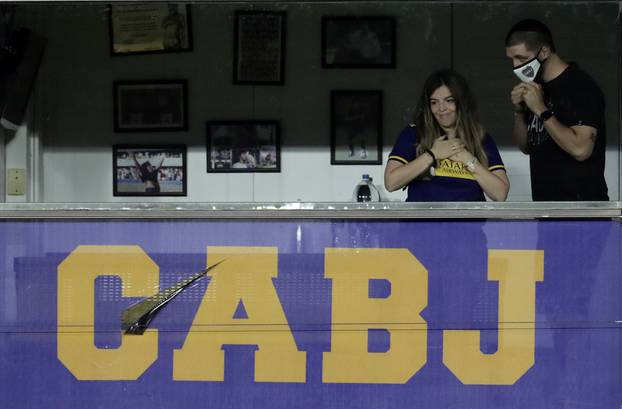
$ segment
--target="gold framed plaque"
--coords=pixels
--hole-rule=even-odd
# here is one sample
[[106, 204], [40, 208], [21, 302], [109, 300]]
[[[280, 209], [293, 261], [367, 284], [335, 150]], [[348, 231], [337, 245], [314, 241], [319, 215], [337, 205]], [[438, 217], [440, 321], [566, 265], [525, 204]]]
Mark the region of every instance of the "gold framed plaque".
[[192, 35], [190, 13], [190, 6], [176, 3], [142, 3], [144, 4], [110, 5], [109, 14], [111, 45], [111, 55], [145, 54], [150, 53], [183, 52], [192, 50]]

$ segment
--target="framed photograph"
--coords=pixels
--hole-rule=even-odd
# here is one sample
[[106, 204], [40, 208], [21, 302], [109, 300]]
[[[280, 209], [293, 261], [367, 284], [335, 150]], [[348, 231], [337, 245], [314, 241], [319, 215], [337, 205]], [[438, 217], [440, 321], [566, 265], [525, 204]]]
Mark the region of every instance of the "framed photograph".
[[331, 92], [331, 164], [338, 165], [382, 164], [382, 92], [375, 90], [346, 91], [336, 90]]
[[364, 17], [349, 17], [343, 16], [335, 17], [323, 16], [322, 21], [322, 67], [327, 68], [395, 68], [395, 19], [391, 17], [376, 16]]
[[109, 6], [109, 13], [111, 52], [112, 56], [124, 55], [192, 51], [192, 36], [190, 12], [190, 5], [175, 3], [154, 3], [126, 4], [114, 4]]
[[113, 196], [187, 196], [186, 159], [186, 145], [113, 145]]
[[155, 81], [114, 81], [114, 132], [155, 131], [172, 131], [187, 130], [187, 80], [159, 80]]
[[207, 172], [280, 172], [280, 122], [272, 120], [267, 121], [207, 121]]
[[286, 33], [285, 28], [286, 16], [285, 12], [259, 11], [236, 11], [235, 15], [233, 80], [234, 84], [265, 85], [282, 85], [284, 81], [285, 43]]

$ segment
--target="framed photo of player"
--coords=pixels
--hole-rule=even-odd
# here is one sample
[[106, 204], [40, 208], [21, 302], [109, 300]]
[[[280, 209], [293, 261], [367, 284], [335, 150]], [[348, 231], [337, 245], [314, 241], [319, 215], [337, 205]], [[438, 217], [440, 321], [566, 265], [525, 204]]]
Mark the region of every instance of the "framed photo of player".
[[187, 196], [186, 152], [186, 145], [113, 145], [113, 196]]
[[235, 172], [239, 173], [250, 172], [280, 172], [281, 167], [280, 148], [280, 122], [275, 120], [255, 121], [249, 120], [245, 121], [207, 121], [207, 172], [220, 172], [224, 173]]
[[382, 92], [378, 90], [333, 90], [331, 94], [331, 165], [340, 165], [382, 164], [382, 111]]
[[394, 17], [386, 16], [323, 16], [322, 21], [322, 68], [395, 68], [396, 33]]
[[240, 10], [235, 12], [233, 80], [233, 84], [260, 85], [280, 85], [284, 83], [286, 23], [286, 13], [275, 11], [244, 11]]
[[114, 81], [114, 132], [166, 131], [178, 131], [187, 130], [187, 81], [179, 78], [174, 80], [132, 81]]
[[150, 3], [118, 4], [113, 4], [109, 6], [111, 56], [157, 53], [183, 52], [192, 50], [192, 36], [190, 10], [189, 4], [151, 2]]

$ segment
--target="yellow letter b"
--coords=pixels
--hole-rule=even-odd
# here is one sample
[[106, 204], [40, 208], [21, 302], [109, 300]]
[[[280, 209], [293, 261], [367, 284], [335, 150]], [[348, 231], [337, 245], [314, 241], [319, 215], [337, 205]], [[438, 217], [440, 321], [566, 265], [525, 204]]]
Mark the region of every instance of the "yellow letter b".
[[[323, 381], [342, 383], [405, 383], [426, 363], [427, 324], [419, 314], [427, 304], [427, 271], [407, 249], [364, 249], [328, 248], [325, 255], [325, 275], [332, 279], [332, 318], [331, 351], [323, 353]], [[390, 346], [387, 352], [368, 352], [368, 331], [373, 329], [384, 329], [390, 334]], [[386, 298], [369, 298], [370, 279], [384, 279], [391, 283], [391, 294]]]

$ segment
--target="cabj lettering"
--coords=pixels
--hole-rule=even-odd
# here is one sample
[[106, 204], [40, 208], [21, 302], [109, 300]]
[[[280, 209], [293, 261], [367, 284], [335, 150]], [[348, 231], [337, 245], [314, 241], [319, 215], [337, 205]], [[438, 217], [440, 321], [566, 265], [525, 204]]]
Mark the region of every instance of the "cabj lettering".
[[[428, 304], [428, 271], [408, 249], [374, 249], [326, 248], [325, 253], [325, 277], [332, 280], [331, 350], [323, 354], [323, 383], [406, 383], [426, 364], [427, 324], [419, 314]], [[224, 381], [224, 353], [221, 348], [225, 344], [257, 345], [254, 378], [256, 382], [306, 382], [306, 352], [298, 350], [272, 280], [278, 276], [277, 247], [210, 247], [207, 251], [210, 265], [226, 259], [211, 275], [211, 280], [182, 348], [174, 351], [173, 380]], [[123, 281], [123, 297], [147, 297], [155, 294], [159, 286], [159, 268], [139, 246], [79, 246], [58, 266], [58, 358], [78, 380], [136, 380], [156, 361], [158, 354], [158, 331], [150, 328], [143, 336], [122, 335], [121, 347], [114, 349], [99, 349], [94, 344], [94, 323], [95, 281], [97, 277], [115, 275]], [[488, 250], [488, 280], [499, 282], [498, 349], [494, 354], [483, 354], [480, 349], [480, 332], [475, 330], [446, 330], [443, 334], [443, 363], [463, 384], [510, 385], [520, 379], [535, 362], [535, 327], [535, 310], [535, 283], [543, 280], [543, 252], [535, 250]], [[385, 329], [390, 335], [390, 348], [385, 352], [367, 352], [368, 329]], [[383, 279], [391, 282], [391, 294], [386, 298], [368, 298], [368, 284], [370, 279]], [[234, 312], [241, 300], [249, 318], [233, 321]], [[223, 331], [232, 324], [236, 325], [237, 331]]]

